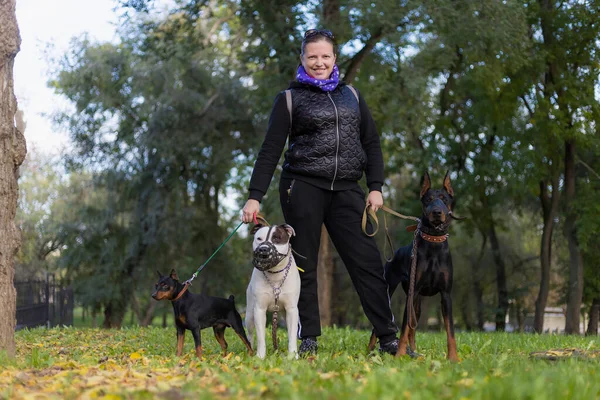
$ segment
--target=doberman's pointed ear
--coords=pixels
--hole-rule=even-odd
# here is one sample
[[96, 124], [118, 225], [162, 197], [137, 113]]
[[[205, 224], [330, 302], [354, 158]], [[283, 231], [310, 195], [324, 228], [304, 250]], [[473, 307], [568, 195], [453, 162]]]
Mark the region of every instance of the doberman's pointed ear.
[[293, 227], [288, 224], [284, 224], [280, 226], [283, 228], [284, 228], [290, 237], [295, 236], [295, 231]]
[[452, 186], [451, 187], [450, 174], [448, 170], [443, 181], [443, 186], [450, 196], [454, 197], [454, 192]]
[[428, 190], [429, 190], [431, 186], [431, 182], [430, 177], [427, 171], [426, 171], [423, 176], [421, 182], [421, 186], [420, 198], [424, 198], [423, 197]]
[[254, 225], [251, 231], [251, 234], [254, 235], [258, 230], [264, 226], [265, 225], [259, 224], [255, 224], [257, 225]]
[[157, 272], [159, 279], [163, 277], [163, 276], [157, 269], [156, 273]]
[[177, 274], [175, 270], [176, 269], [172, 269], [170, 274], [170, 278], [174, 280], [179, 281], [178, 275]]

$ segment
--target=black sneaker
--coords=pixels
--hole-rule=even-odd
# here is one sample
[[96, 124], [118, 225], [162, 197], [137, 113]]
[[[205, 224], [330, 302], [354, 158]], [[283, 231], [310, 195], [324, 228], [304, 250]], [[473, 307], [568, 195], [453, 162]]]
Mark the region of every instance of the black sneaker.
[[301, 356], [305, 356], [316, 355], [318, 350], [318, 343], [315, 337], [305, 337], [304, 339], [303, 337], [299, 348], [299, 355]]
[[386, 353], [395, 356], [398, 350], [399, 342], [400, 341], [396, 338], [388, 342], [384, 343], [380, 343], [379, 352], [382, 353]]
[[[398, 350], [399, 342], [400, 341], [396, 338], [386, 343], [380, 343], [379, 352], [382, 353], [386, 353], [395, 356]], [[411, 358], [415, 358], [419, 357], [419, 354], [413, 351], [410, 347], [411, 346], [407, 346], [407, 353]]]

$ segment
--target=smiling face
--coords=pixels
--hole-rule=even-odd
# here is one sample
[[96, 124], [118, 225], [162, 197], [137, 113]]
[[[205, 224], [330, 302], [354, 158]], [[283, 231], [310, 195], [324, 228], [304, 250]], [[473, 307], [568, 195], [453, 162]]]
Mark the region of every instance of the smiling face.
[[303, 53], [300, 58], [302, 65], [307, 73], [311, 76], [318, 79], [328, 79], [333, 71], [333, 67], [336, 61], [336, 56], [334, 52], [334, 48], [332, 44], [326, 40], [322, 39], [314, 42], [306, 43], [303, 50]]

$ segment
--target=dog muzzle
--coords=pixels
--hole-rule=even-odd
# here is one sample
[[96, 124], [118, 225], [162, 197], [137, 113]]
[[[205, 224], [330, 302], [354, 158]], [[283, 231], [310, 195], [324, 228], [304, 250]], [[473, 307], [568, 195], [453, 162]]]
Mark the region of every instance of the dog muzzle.
[[279, 253], [277, 249], [274, 244], [270, 242], [267, 242], [262, 244], [255, 249], [253, 253], [253, 266], [260, 271], [266, 271], [274, 267], [280, 263], [289, 253]]

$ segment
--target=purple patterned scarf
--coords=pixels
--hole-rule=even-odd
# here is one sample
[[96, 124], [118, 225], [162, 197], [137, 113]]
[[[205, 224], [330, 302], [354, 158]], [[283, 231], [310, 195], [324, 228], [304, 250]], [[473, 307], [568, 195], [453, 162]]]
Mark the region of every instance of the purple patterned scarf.
[[328, 79], [319, 79], [311, 77], [305, 70], [301, 64], [298, 68], [296, 78], [298, 82], [318, 87], [324, 91], [329, 92], [335, 90], [339, 82], [339, 70], [337, 64], [334, 64], [332, 72]]

